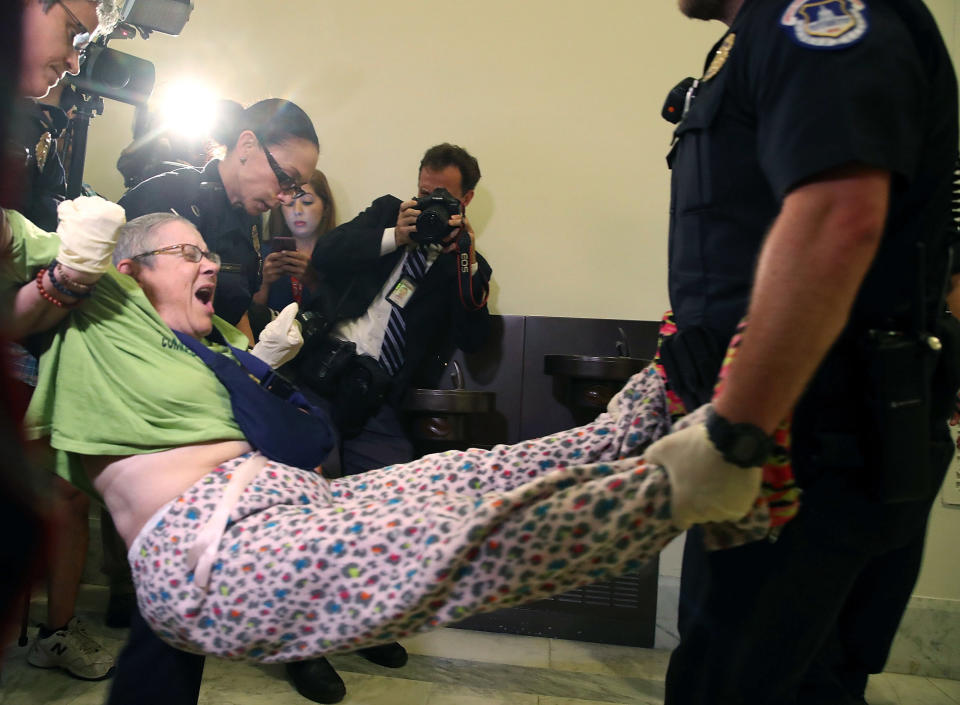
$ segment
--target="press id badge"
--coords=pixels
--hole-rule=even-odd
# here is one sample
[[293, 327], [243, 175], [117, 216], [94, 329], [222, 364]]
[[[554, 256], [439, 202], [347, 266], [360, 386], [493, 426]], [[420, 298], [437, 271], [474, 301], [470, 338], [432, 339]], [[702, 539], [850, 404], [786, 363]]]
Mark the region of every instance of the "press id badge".
[[406, 306], [416, 289], [416, 285], [408, 276], [402, 276], [387, 296], [387, 300], [402, 310]]

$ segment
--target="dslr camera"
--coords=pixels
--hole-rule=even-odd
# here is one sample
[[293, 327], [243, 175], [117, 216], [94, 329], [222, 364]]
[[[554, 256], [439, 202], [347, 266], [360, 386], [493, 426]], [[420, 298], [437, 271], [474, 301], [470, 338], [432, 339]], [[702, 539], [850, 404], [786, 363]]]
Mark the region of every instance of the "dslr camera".
[[462, 213], [461, 203], [444, 188], [438, 188], [426, 196], [417, 198], [415, 208], [421, 212], [416, 221], [416, 231], [410, 233], [410, 237], [419, 244], [439, 244], [456, 229], [448, 225], [449, 218]]

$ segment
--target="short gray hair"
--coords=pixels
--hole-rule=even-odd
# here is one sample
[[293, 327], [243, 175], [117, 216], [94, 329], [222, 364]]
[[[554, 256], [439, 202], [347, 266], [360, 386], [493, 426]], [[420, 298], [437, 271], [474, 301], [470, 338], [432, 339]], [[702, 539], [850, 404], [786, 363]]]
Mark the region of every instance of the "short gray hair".
[[158, 229], [172, 222], [182, 222], [191, 227], [195, 227], [190, 221], [177, 214], [166, 212], [147, 214], [130, 220], [120, 228], [117, 242], [111, 259], [115, 267], [122, 259], [130, 259], [136, 256], [154, 249], [155, 237]]

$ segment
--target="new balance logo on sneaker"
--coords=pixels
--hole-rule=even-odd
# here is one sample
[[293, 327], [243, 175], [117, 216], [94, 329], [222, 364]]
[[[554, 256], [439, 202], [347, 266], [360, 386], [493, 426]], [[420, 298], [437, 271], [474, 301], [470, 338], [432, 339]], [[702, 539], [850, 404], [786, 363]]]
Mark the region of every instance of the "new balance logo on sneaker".
[[82, 624], [75, 616], [70, 620], [65, 628], [57, 631], [44, 638], [37, 635], [27, 654], [27, 660], [31, 665], [42, 668], [60, 668], [76, 678], [87, 680], [100, 680], [111, 676], [114, 668], [114, 658], [87, 634]]

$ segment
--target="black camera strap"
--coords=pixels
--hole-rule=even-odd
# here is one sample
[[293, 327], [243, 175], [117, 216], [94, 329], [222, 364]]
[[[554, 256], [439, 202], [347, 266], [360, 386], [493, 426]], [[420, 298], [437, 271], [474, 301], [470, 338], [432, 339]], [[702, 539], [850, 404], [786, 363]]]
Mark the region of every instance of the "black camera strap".
[[[457, 273], [458, 289], [461, 303], [465, 309], [473, 311], [479, 310], [486, 305], [489, 294], [489, 288], [487, 284], [482, 284], [482, 296], [478, 302], [475, 295], [472, 282], [470, 256], [472, 248], [470, 234], [466, 228], [462, 228], [456, 242]], [[469, 297], [465, 296], [465, 291]]]

